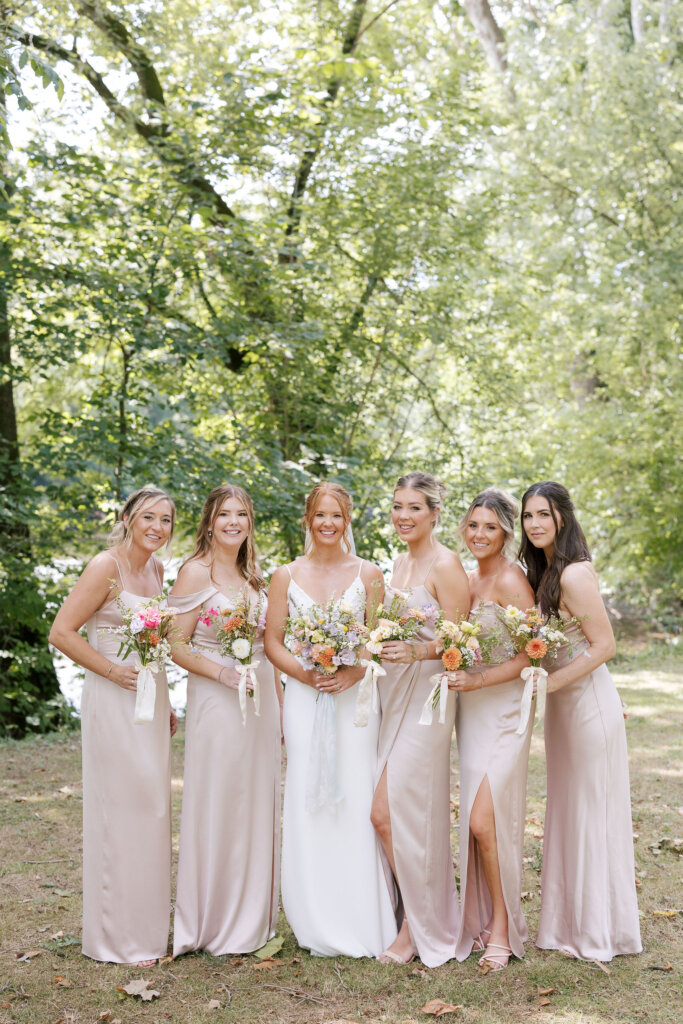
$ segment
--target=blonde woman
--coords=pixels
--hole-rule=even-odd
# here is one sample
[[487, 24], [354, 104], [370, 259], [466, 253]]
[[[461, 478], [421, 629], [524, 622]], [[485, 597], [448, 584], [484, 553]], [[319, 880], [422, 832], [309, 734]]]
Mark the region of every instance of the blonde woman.
[[[83, 954], [96, 960], [149, 966], [167, 953], [170, 910], [171, 829], [170, 812], [170, 738], [178, 723], [170, 708], [165, 672], [156, 675], [156, 700], [153, 723], [134, 724], [137, 670], [132, 657], [118, 658], [119, 639], [100, 630], [121, 626], [122, 619], [115, 595], [128, 607], [162, 593], [164, 569], [154, 554], [172, 538], [176, 508], [167, 493], [149, 485], [131, 494], [111, 535], [109, 550], [98, 553], [87, 566], [56, 616], [49, 641], [86, 670], [81, 709], [83, 777]], [[87, 623], [88, 641], [79, 633]]]
[[434, 532], [439, 522], [445, 490], [440, 482], [425, 472], [412, 472], [399, 478], [393, 494], [392, 519], [397, 535], [409, 548], [395, 560], [388, 596], [403, 598], [408, 606], [431, 606], [432, 613], [414, 642], [392, 641], [384, 642], [381, 656], [386, 673], [379, 685], [382, 715], [376, 788], [371, 814], [400, 897], [401, 926], [397, 939], [380, 954], [381, 962], [409, 963], [417, 954], [427, 967], [437, 967], [453, 957], [460, 916], [450, 841], [450, 757], [456, 698], [449, 694], [444, 723], [435, 718], [431, 725], [420, 724], [421, 711], [432, 687], [431, 676], [441, 669], [434, 632], [434, 616], [440, 607], [446, 619], [459, 620], [468, 613], [469, 595], [466, 575], [457, 555], [437, 540]]
[[[271, 581], [265, 647], [271, 661], [287, 676], [284, 707], [284, 733], [288, 757], [283, 820], [282, 882], [283, 908], [299, 944], [317, 955], [375, 956], [395, 938], [396, 928], [389, 894], [370, 817], [379, 721], [375, 712], [365, 728], [354, 726], [353, 718], [362, 668], [342, 667], [330, 678], [305, 669], [284, 644], [286, 616], [304, 614], [329, 601], [345, 601], [353, 608], [356, 618], [363, 622], [367, 603], [381, 597], [382, 581], [378, 568], [354, 555], [350, 538], [351, 497], [341, 485], [327, 482], [316, 485], [306, 500], [304, 520], [308, 533], [304, 555], [275, 571]], [[314, 792], [312, 802], [306, 799], [316, 778], [315, 744], [324, 738], [317, 732], [319, 721], [316, 713], [325, 705], [332, 713], [332, 735], [324, 734], [328, 755], [336, 746], [336, 757], [331, 758], [337, 785], [335, 792]]]
[[[263, 621], [265, 617], [265, 589], [254, 546], [254, 510], [248, 494], [239, 486], [227, 484], [214, 488], [205, 502], [192, 555], [182, 566], [168, 602], [179, 610], [177, 624], [189, 641], [174, 650], [174, 660], [188, 671], [185, 762], [173, 955], [201, 949], [216, 955], [253, 952], [274, 936], [278, 912], [280, 804], [280, 685], [263, 651]], [[211, 608], [220, 614], [233, 609], [244, 598], [261, 623], [253, 648], [252, 662], [259, 691], [258, 702], [247, 695], [245, 710], [240, 706], [238, 662], [219, 653], [215, 620], [206, 613]]]
[[534, 604], [534, 596], [523, 572], [511, 557], [518, 506], [514, 500], [492, 487], [476, 496], [460, 524], [460, 534], [478, 565], [469, 575], [471, 598], [470, 620], [481, 625], [480, 639], [487, 652], [486, 662], [466, 671], [452, 672], [449, 686], [458, 693], [456, 722], [460, 775], [460, 881], [462, 917], [455, 956], [462, 961], [473, 952], [481, 952], [479, 963], [487, 972], [505, 969], [511, 955], [522, 958], [528, 931], [521, 905], [522, 869], [528, 762], [533, 714], [523, 734], [517, 734], [524, 683], [519, 674], [529, 663], [526, 654], [515, 654], [500, 616], [509, 603], [526, 610]]

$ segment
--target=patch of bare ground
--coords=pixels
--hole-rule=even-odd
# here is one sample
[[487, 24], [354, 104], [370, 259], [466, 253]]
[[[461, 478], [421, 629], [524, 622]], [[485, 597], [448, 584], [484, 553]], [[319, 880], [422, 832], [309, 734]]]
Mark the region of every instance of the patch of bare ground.
[[[636, 860], [644, 948], [643, 956], [618, 958], [604, 966], [576, 961], [528, 945], [527, 956], [499, 974], [478, 978], [475, 958], [429, 971], [417, 963], [402, 967], [362, 960], [313, 958], [298, 948], [283, 916], [279, 922], [284, 945], [273, 961], [262, 964], [254, 957], [214, 957], [198, 953], [145, 970], [92, 962], [80, 954], [81, 876], [81, 807], [79, 734], [61, 735], [0, 744], [0, 1024], [89, 1024], [143, 1021], [154, 1024], [214, 1021], [256, 1024], [322, 1024], [326, 1022], [409, 1024], [435, 1019], [421, 1008], [437, 998], [454, 1008], [442, 1014], [445, 1021], [485, 1024], [603, 1024], [680, 1024], [683, 1001], [683, 896], [680, 845], [683, 829], [682, 700], [683, 657], [671, 648], [646, 647], [627, 651], [614, 666], [614, 676], [627, 706]], [[542, 733], [537, 727], [532, 744], [525, 849], [524, 906], [533, 938], [538, 920], [545, 784]], [[182, 731], [174, 744], [174, 843], [177, 849], [183, 748]], [[121, 991], [129, 982], [143, 977], [158, 996], [145, 1000]], [[458, 824], [457, 751], [453, 749], [453, 821]]]

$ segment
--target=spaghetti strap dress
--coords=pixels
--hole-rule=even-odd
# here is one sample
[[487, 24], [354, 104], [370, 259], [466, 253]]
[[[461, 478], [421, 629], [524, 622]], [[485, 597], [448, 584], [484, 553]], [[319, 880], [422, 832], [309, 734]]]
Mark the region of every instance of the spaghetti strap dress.
[[[458, 694], [456, 718], [460, 777], [460, 876], [462, 919], [456, 947], [456, 958], [462, 961], [470, 955], [474, 939], [490, 922], [492, 908], [490, 895], [481, 862], [478, 844], [471, 833], [469, 823], [474, 801], [484, 779], [488, 778], [494, 809], [496, 840], [501, 881], [508, 919], [509, 944], [513, 954], [521, 958], [524, 954], [524, 944], [528, 939], [528, 930], [521, 904], [523, 855], [528, 763], [533, 721], [533, 712], [523, 735], [517, 735], [524, 684], [520, 677], [507, 682]], [[481, 624], [480, 639], [492, 638], [488, 665], [501, 664], [515, 655], [508, 641], [495, 638], [507, 636], [501, 618], [503, 610], [497, 603], [486, 601], [475, 606], [470, 615], [470, 621]]]
[[[581, 959], [605, 962], [620, 954], [635, 954], [642, 951], [636, 893], [626, 733], [621, 700], [605, 663], [589, 673], [546, 697], [545, 736], [547, 771], [547, 802], [544, 835], [541, 912], [537, 945], [542, 948], [563, 950]], [[570, 658], [580, 658], [589, 645], [578, 625], [573, 623], [565, 629], [570, 644], [545, 665], [550, 674], [564, 666]]]
[[[173, 948], [174, 956], [201, 949], [214, 955], [250, 953], [264, 945], [275, 933], [278, 911], [280, 823], [280, 771], [281, 745], [279, 708], [273, 670], [264, 653], [262, 629], [254, 642], [252, 663], [259, 683], [261, 712], [257, 717], [253, 699], [248, 696], [246, 718], [243, 722], [237, 690], [197, 673], [188, 673], [184, 777]], [[223, 611], [234, 604], [212, 584], [202, 591], [185, 597], [170, 596], [168, 601], [182, 613], [203, 607]], [[219, 654], [215, 626], [198, 620], [192, 639], [206, 658], [232, 668], [236, 662]]]
[[[109, 679], [86, 670], [81, 709], [83, 781], [83, 954], [95, 960], [129, 964], [167, 955], [171, 898], [170, 704], [165, 671], [156, 674], [156, 696], [153, 722], [134, 724], [136, 693], [122, 688]], [[122, 616], [115, 600], [98, 610], [87, 623], [89, 644], [115, 664], [131, 664], [135, 657], [118, 658], [119, 638], [113, 633], [100, 634], [100, 630], [122, 626]], [[150, 599], [128, 592], [119, 567], [123, 588], [118, 598], [131, 608]]]
[[[285, 684], [284, 727], [287, 761], [284, 801], [282, 858], [282, 906], [299, 945], [320, 956], [375, 957], [394, 941], [397, 931], [389, 889], [380, 859], [379, 846], [370, 818], [377, 753], [378, 713], [372, 713], [366, 728], [353, 725], [358, 684], [335, 695], [337, 772], [340, 801], [325, 804], [315, 811], [307, 810], [306, 795], [311, 769], [311, 752], [318, 691], [290, 676]], [[307, 614], [316, 602], [291, 578], [288, 591], [289, 615]], [[366, 594], [360, 573], [340, 598], [351, 604], [359, 620], [364, 621]]]
[[[458, 897], [450, 839], [450, 754], [455, 711], [455, 692], [449, 692], [444, 724], [439, 722], [437, 714], [429, 726], [419, 724], [421, 711], [432, 687], [430, 677], [442, 669], [439, 658], [404, 664], [382, 663], [387, 674], [379, 680], [381, 714], [376, 785], [386, 768], [393, 851], [402, 906], [397, 906], [398, 916], [407, 918], [412, 939], [422, 962], [429, 967], [436, 967], [453, 958], [460, 920]], [[388, 586], [385, 600], [388, 605], [395, 595], [404, 596], [409, 607], [439, 606], [423, 583], [406, 592]], [[430, 624], [424, 624], [416, 640], [428, 642], [435, 638]], [[391, 878], [391, 868], [383, 853], [386, 875]]]

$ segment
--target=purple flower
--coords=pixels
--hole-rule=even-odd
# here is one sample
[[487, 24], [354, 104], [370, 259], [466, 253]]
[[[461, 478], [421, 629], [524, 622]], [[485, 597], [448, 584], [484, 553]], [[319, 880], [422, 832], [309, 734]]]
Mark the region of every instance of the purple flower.
[[356, 658], [355, 651], [345, 648], [341, 654], [341, 664], [347, 666], [351, 666], [355, 664]]

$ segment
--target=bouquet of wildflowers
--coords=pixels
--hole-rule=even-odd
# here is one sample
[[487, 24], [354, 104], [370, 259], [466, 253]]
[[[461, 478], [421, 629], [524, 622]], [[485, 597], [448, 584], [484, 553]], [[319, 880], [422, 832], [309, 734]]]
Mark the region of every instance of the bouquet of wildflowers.
[[121, 639], [117, 657], [126, 659], [131, 653], [135, 654], [138, 673], [134, 723], [141, 724], [153, 721], [156, 692], [155, 676], [169, 659], [172, 650], [181, 640], [175, 624], [176, 608], [165, 606], [165, 597], [149, 598], [133, 607], [124, 604], [117, 590], [115, 599], [122, 618], [122, 626], [104, 628], [100, 633], [113, 633]]
[[325, 605], [315, 605], [305, 613], [287, 618], [285, 627], [286, 633], [286, 645], [305, 669], [332, 677], [340, 667], [357, 665], [359, 658], [359, 651], [365, 644], [368, 637], [368, 630], [364, 623], [359, 622], [351, 605], [346, 602], [330, 600]]
[[556, 659], [561, 646], [570, 643], [564, 631], [568, 625], [579, 621], [575, 619], [565, 619], [558, 616], [544, 617], [536, 606], [526, 610], [520, 609], [513, 605], [508, 605], [503, 613], [502, 620], [516, 652], [523, 652], [529, 657], [530, 667], [522, 669], [521, 676], [525, 683], [521, 704], [520, 723], [516, 733], [523, 734], [527, 727], [535, 686], [538, 699], [540, 719], [547, 685], [547, 672], [540, 664], [545, 657]]
[[239, 673], [238, 695], [244, 725], [246, 721], [247, 705], [247, 694], [253, 697], [255, 714], [260, 716], [260, 692], [258, 678], [255, 671], [260, 663], [253, 660], [255, 639], [262, 634], [265, 627], [265, 602], [261, 591], [256, 603], [253, 607], [246, 587], [241, 593], [235, 605], [221, 610], [212, 607], [200, 614], [199, 618], [205, 625], [216, 624], [216, 635], [218, 651]]
[[408, 606], [406, 599], [396, 594], [388, 605], [379, 606], [373, 614], [367, 642], [365, 643], [366, 650], [371, 656], [369, 660], [363, 659], [360, 663], [367, 669], [359, 688], [354, 720], [356, 726], [364, 726], [368, 724], [370, 708], [379, 711], [378, 677], [386, 675], [386, 671], [381, 665], [381, 656], [382, 644], [390, 640], [412, 641], [418, 633], [422, 625], [435, 616], [436, 610], [432, 604], [421, 607]]
[[[461, 669], [472, 668], [483, 662], [483, 650], [477, 635], [481, 632], [481, 624], [473, 623], [466, 619], [456, 623], [443, 618], [443, 614], [439, 613], [436, 622], [437, 649], [442, 651], [441, 659], [444, 671], [448, 673]], [[431, 724], [433, 710], [439, 707], [439, 722], [444, 724], [448, 690], [447, 681], [443, 677], [443, 673], [439, 673], [431, 677], [432, 689], [424, 705], [419, 722], [423, 724]]]

